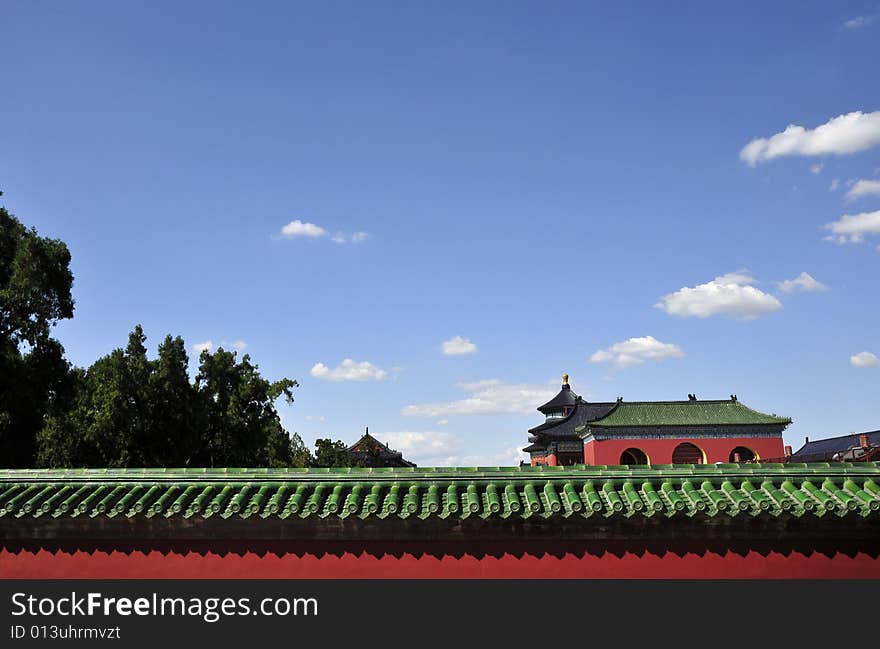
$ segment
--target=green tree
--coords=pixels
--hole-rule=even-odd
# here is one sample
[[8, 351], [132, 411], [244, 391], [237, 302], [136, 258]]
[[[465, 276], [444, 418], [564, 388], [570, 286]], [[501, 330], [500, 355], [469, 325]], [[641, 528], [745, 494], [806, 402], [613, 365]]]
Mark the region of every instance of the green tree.
[[131, 333], [126, 349], [117, 349], [94, 363], [89, 369], [75, 372], [76, 397], [67, 411], [50, 416], [38, 439], [39, 444], [38, 463], [43, 466], [103, 466], [114, 467], [185, 466], [198, 451], [200, 415], [196, 393], [187, 376], [187, 358], [182, 339], [167, 337], [159, 349], [158, 360], [148, 360], [144, 332], [139, 324]]
[[293, 403], [292, 389], [298, 386], [297, 381], [285, 378], [272, 383], [261, 376], [247, 353], [237, 362], [236, 353], [219, 348], [214, 354], [204, 350], [201, 355], [199, 371], [196, 377], [196, 385], [207, 413], [202, 462], [208, 466], [290, 466], [290, 438], [282, 427], [274, 402], [283, 396], [288, 403]]
[[153, 366], [149, 381], [148, 391], [150, 407], [150, 425], [153, 430], [149, 437], [152, 458], [163, 458], [162, 464], [169, 466], [188, 466], [197, 458], [203, 446], [203, 432], [206, 419], [206, 411], [196, 388], [190, 381], [188, 371], [189, 360], [183, 339], [167, 335], [158, 348], [158, 357]]
[[298, 433], [294, 432], [290, 436], [290, 457], [289, 466], [301, 468], [313, 466], [314, 459], [310, 451], [301, 438]]
[[307, 466], [310, 456], [298, 436], [291, 438], [283, 428], [273, 402], [283, 396], [291, 403], [296, 382], [287, 378], [272, 383], [261, 376], [247, 354], [238, 362], [235, 352], [202, 353], [199, 371], [194, 382], [189, 382], [188, 358], [182, 338], [166, 336], [155, 360], [148, 359], [144, 332], [139, 325], [131, 332], [126, 349], [117, 349], [94, 363], [89, 369], [73, 371], [76, 394], [69, 410], [51, 415], [40, 433], [38, 461], [41, 466], [97, 466], [120, 467], [178, 466], [290, 466], [294, 461]]
[[347, 452], [347, 445], [343, 442], [338, 440], [334, 441], [328, 438], [318, 438], [315, 443], [315, 453], [314, 466], [319, 467], [345, 467], [352, 466], [351, 460]]
[[69, 365], [64, 358], [62, 345], [50, 336], [51, 329], [59, 320], [72, 317], [74, 304], [71, 292], [73, 277], [69, 269], [70, 252], [61, 240], [40, 237], [34, 228], [28, 229], [4, 208], [0, 206], [0, 467], [27, 467], [33, 465], [36, 446], [36, 436], [48, 414], [67, 407], [72, 396], [73, 379]]

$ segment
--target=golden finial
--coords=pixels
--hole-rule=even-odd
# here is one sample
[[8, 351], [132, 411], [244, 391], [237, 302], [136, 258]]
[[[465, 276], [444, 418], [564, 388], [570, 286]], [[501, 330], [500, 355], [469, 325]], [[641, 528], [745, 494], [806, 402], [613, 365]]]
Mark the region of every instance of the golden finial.
[[562, 385], [565, 386], [569, 385], [569, 375], [565, 372], [562, 376]]

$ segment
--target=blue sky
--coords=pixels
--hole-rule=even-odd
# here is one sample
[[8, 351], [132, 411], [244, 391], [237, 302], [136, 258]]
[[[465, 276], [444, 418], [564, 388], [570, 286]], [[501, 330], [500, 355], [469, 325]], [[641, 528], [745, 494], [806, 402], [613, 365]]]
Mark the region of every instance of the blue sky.
[[6, 207], [42, 234], [65, 239], [74, 257], [76, 316], [56, 329], [71, 361], [84, 366], [125, 342], [129, 329], [142, 322], [153, 348], [166, 333], [181, 334], [189, 344], [238, 345], [272, 378], [297, 378], [296, 404], [281, 408], [286, 427], [310, 442], [320, 435], [353, 441], [366, 427], [419, 463], [512, 463], [540, 416], [535, 410], [569, 372], [574, 389], [591, 400], [725, 398], [732, 393], [756, 409], [793, 417], [787, 442], [878, 428], [880, 217], [880, 6], [876, 2], [752, 3], [745, 7], [705, 3], [323, 3], [66, 3], [6, 1], [4, 7], [3, 95], [0, 111], [0, 186]]

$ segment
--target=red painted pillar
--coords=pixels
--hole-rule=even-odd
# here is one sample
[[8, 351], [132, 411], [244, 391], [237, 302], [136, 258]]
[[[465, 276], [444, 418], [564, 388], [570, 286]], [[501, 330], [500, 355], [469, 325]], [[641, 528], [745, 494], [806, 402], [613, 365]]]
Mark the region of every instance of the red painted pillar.
[[593, 465], [597, 464], [596, 459], [596, 442], [584, 442], [584, 463], [587, 465]]
[[547, 465], [550, 466], [557, 466], [557, 457], [555, 453], [551, 453], [547, 455]]

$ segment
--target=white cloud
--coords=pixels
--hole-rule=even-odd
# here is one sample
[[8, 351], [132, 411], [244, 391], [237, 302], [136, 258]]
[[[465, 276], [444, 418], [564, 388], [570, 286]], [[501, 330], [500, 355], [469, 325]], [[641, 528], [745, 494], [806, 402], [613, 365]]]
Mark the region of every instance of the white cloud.
[[442, 351], [444, 355], [467, 355], [476, 353], [478, 350], [477, 345], [472, 342], [468, 339], [460, 336], [456, 336], [442, 343]]
[[[237, 340], [230, 343], [226, 341], [223, 341], [216, 347], [221, 348], [230, 348], [240, 353], [244, 352], [248, 346], [246, 342], [241, 340]], [[208, 340], [192, 345], [192, 350], [199, 355], [202, 351], [212, 352], [215, 348], [215, 343], [211, 340]]]
[[436, 424], [439, 425], [447, 425], [449, 422], [449, 420], [445, 418], [437, 420]]
[[624, 368], [632, 365], [641, 364], [648, 360], [659, 360], [682, 357], [684, 353], [676, 344], [664, 343], [650, 336], [634, 337], [624, 341], [616, 343], [605, 349], [599, 350], [591, 355], [590, 361], [594, 363], [613, 362], [618, 368]]
[[493, 415], [510, 413], [519, 414], [529, 414], [540, 404], [547, 401], [558, 391], [549, 385], [539, 385], [520, 383], [509, 383], [495, 379], [472, 382], [464, 382], [456, 384], [457, 388], [469, 394], [467, 398], [456, 401], [408, 405], [401, 409], [401, 414], [405, 416], [417, 416], [439, 418], [457, 415]]
[[517, 466], [521, 460], [527, 459], [520, 449], [515, 447], [506, 448], [498, 452], [485, 455], [463, 455], [462, 450], [465, 445], [461, 437], [445, 432], [428, 432], [405, 431], [381, 433], [375, 436], [393, 449], [400, 451], [405, 458], [416, 463], [421, 467], [442, 466]]
[[782, 308], [781, 302], [775, 297], [753, 286], [755, 281], [745, 270], [717, 277], [709, 282], [692, 287], [684, 287], [675, 292], [661, 297], [658, 303], [654, 305], [672, 315], [703, 318], [722, 313], [737, 319], [750, 320]]
[[[245, 341], [240, 340], [236, 340], [228, 344], [231, 348], [240, 353], [244, 352], [247, 349], [248, 345]], [[225, 345], [227, 344], [223, 343]]]
[[824, 239], [839, 243], [861, 243], [866, 235], [873, 234], [880, 234], [880, 210], [872, 212], [867, 212], [851, 215], [844, 215], [838, 220], [827, 224], [823, 227], [833, 234]]
[[328, 234], [326, 230], [315, 224], [310, 222], [304, 222], [297, 219], [289, 223], [282, 227], [281, 232], [282, 236], [290, 238], [297, 237], [302, 237], [315, 238], [325, 236]]
[[337, 381], [365, 381], [374, 380], [379, 381], [385, 379], [388, 373], [384, 370], [368, 362], [357, 362], [349, 358], [345, 358], [340, 365], [332, 369], [322, 363], [318, 362], [311, 368], [310, 373], [313, 377], [324, 380]]
[[829, 189], [829, 191], [833, 192], [837, 190], [840, 186], [840, 179], [836, 178], [831, 181], [831, 183]]
[[780, 290], [786, 293], [799, 292], [811, 292], [827, 290], [827, 286], [818, 281], [806, 272], [802, 272], [796, 278], [789, 280], [785, 280], [777, 283]]
[[508, 447], [496, 453], [477, 455], [470, 455], [461, 457], [455, 464], [459, 466], [466, 466], [470, 467], [479, 466], [487, 467], [498, 466], [519, 466], [520, 462], [528, 459], [519, 447]]
[[850, 357], [850, 362], [852, 366], [863, 368], [869, 368], [880, 367], [880, 358], [876, 355], [867, 351], [863, 351]]
[[735, 284], [743, 284], [747, 285], [757, 283], [755, 279], [750, 275], [748, 269], [743, 269], [738, 271], [727, 273], [721, 276], [716, 277], [714, 281], [724, 284], [732, 283]]
[[740, 152], [740, 158], [750, 166], [779, 157], [793, 155], [811, 156], [833, 154], [850, 154], [866, 150], [880, 143], [880, 111], [869, 113], [857, 111], [838, 116], [812, 130], [792, 124], [783, 131], [766, 138], [756, 138], [749, 142]]
[[369, 234], [367, 232], [359, 231], [349, 235], [342, 232], [338, 232], [331, 238], [332, 242], [339, 244], [354, 243], [363, 243], [369, 238]]
[[875, 15], [869, 15], [867, 16], [858, 16], [844, 22], [843, 24], [846, 29], [854, 30], [871, 25], [876, 20], [877, 16]]
[[846, 198], [850, 200], [870, 195], [880, 195], [880, 180], [860, 179], [853, 183], [847, 193]]
[[389, 432], [378, 434], [377, 437], [383, 442], [388, 444], [392, 449], [400, 451], [406, 459], [421, 465], [427, 460], [432, 464], [456, 454], [461, 444], [460, 439], [448, 432], [422, 432], [406, 431], [404, 432]]
[[321, 415], [306, 415], [305, 418], [306, 421], [315, 421], [324, 422], [325, 420], [325, 416]]
[[815, 175], [816, 175], [820, 174], [823, 169], [824, 165], [824, 163], [817, 163], [810, 166], [810, 171]]

